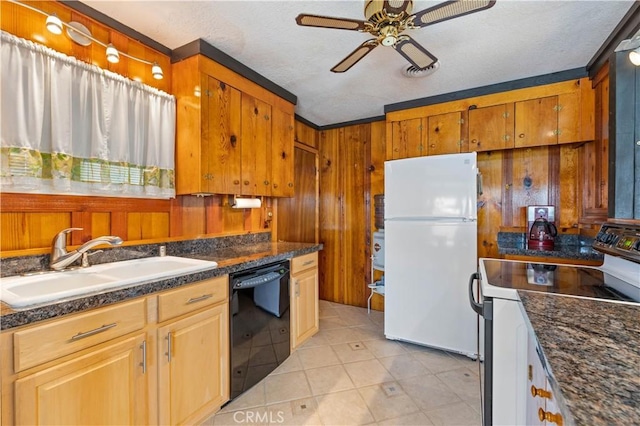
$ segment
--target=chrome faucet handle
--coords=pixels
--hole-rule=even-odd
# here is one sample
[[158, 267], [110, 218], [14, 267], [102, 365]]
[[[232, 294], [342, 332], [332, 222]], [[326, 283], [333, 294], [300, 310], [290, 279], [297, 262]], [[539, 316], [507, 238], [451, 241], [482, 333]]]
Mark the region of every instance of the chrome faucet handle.
[[83, 268], [91, 266], [88, 259], [89, 257], [99, 253], [103, 252], [103, 250], [97, 250], [93, 252], [90, 252], [92, 253], [86, 252], [82, 253], [81, 261], [81, 265]]
[[61, 231], [54, 237], [52, 245], [52, 253], [53, 259], [63, 255], [67, 253], [66, 250], [66, 235], [74, 231], [84, 230], [82, 228], [68, 228]]

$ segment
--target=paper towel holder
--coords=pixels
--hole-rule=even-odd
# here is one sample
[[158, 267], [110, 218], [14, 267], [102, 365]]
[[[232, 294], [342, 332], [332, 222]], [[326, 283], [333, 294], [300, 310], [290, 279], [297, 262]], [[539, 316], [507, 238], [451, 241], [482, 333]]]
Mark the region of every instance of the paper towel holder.
[[231, 207], [236, 209], [257, 208], [261, 208], [261, 198], [249, 198], [239, 197], [234, 195], [231, 201]]

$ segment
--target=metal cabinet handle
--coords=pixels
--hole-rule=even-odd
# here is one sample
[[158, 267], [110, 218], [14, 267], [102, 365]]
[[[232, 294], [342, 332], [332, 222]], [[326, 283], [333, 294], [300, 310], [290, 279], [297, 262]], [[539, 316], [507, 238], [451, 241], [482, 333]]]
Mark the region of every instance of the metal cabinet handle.
[[206, 294], [199, 297], [194, 298], [190, 298], [186, 303], [186, 304], [190, 304], [194, 303], [211, 298], [212, 296], [213, 298], [213, 294]]
[[144, 340], [141, 345], [140, 347], [142, 351], [142, 361], [140, 364], [142, 368], [142, 373], [146, 375], [147, 365], [147, 351], [146, 340]]
[[172, 347], [171, 332], [168, 332], [166, 337], [165, 338], [167, 341], [167, 352], [164, 354], [167, 355], [167, 359], [170, 364], [171, 360], [171, 356], [172, 357], [171, 353], [172, 351]]
[[314, 260], [310, 260], [305, 262], [304, 261], [303, 266], [311, 265], [310, 264], [314, 263]]
[[116, 323], [112, 323], [110, 324], [104, 325], [96, 329], [85, 332], [80, 332], [77, 334], [71, 337], [70, 341], [75, 341], [84, 338], [103, 332], [116, 326], [118, 324]]

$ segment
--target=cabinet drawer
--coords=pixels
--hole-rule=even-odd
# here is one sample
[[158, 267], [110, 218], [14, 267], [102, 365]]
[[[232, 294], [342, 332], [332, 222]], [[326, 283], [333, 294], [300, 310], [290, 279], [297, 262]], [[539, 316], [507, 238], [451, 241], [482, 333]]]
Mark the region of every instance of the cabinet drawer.
[[17, 372], [107, 341], [134, 331], [144, 328], [146, 315], [145, 299], [140, 299], [100, 309], [55, 321], [45, 325], [38, 326], [14, 333], [14, 367]]
[[296, 274], [302, 271], [313, 268], [317, 268], [318, 264], [318, 252], [312, 253], [297, 257], [294, 257], [291, 261], [291, 273]]
[[165, 292], [158, 296], [158, 321], [162, 322], [167, 320], [201, 308], [207, 306], [215, 304], [226, 300], [228, 296], [228, 275], [219, 277], [203, 281], [196, 284], [186, 286], [178, 289]]

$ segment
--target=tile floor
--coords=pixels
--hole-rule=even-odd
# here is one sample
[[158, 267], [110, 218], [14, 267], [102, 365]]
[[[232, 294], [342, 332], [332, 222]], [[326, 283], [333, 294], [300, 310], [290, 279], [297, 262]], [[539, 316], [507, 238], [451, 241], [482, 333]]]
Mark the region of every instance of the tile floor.
[[320, 331], [293, 354], [271, 374], [206, 421], [205, 425], [418, 425], [481, 425], [478, 364], [466, 357], [410, 344], [386, 340], [383, 333], [384, 313], [375, 311], [368, 314], [366, 309], [324, 301], [320, 301]]

